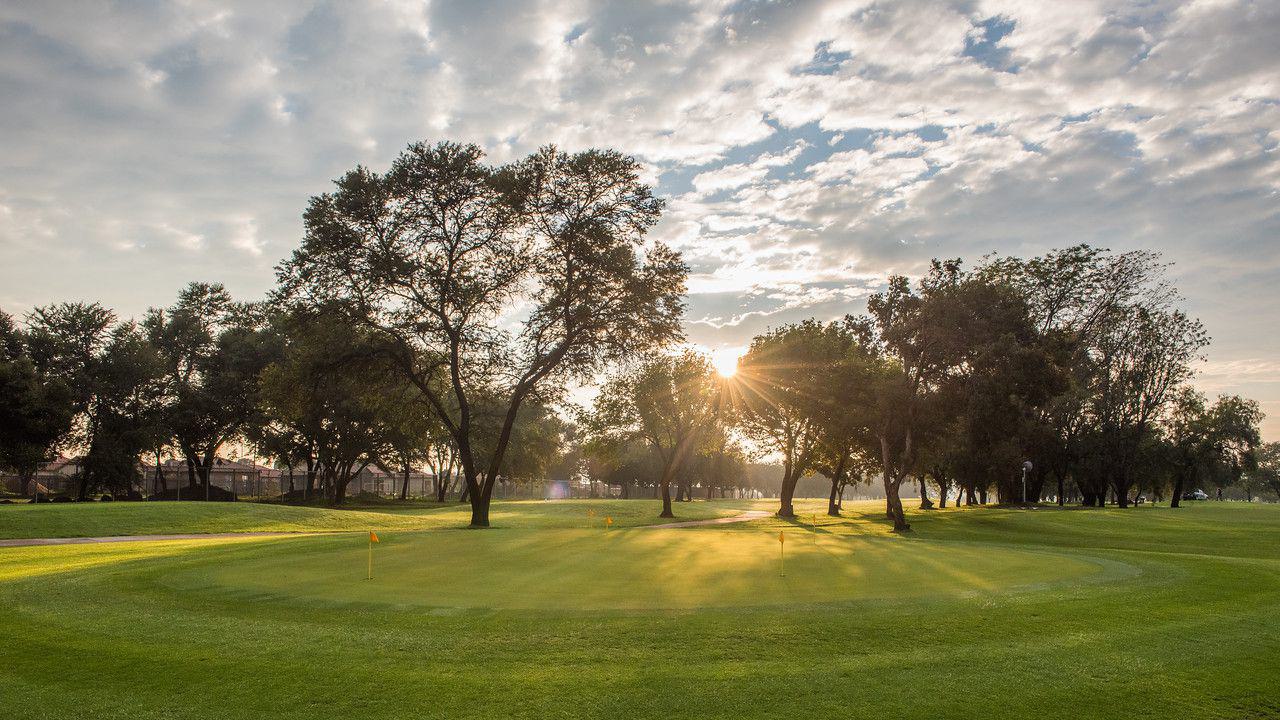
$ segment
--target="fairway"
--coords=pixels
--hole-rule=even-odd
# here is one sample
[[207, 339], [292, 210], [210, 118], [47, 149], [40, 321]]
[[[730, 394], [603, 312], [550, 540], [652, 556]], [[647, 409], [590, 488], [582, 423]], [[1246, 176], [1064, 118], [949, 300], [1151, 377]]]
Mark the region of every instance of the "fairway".
[[[1089, 510], [964, 508], [912, 514], [916, 532], [903, 538], [887, 533], [879, 503], [853, 504], [843, 519], [807, 516], [799, 523], [767, 518], [738, 524], [666, 529], [636, 527], [657, 520], [652, 500], [585, 503], [511, 503], [494, 507], [507, 522], [483, 531], [460, 529], [453, 510], [325, 512], [317, 530], [382, 517], [372, 580], [365, 580], [368, 541], [364, 531], [281, 537], [0, 548], [1, 702], [7, 717], [205, 718], [270, 714], [291, 718], [434, 717], [854, 717], [1236, 718], [1280, 716], [1280, 703], [1270, 689], [1280, 681], [1280, 507], [1223, 503], [1182, 509]], [[685, 517], [723, 517], [740, 513], [750, 502], [682, 505]], [[220, 526], [207, 515], [164, 529], [179, 532]], [[597, 521], [607, 511], [634, 524], [607, 530]], [[270, 528], [272, 507], [259, 506], [252, 529]], [[24, 530], [38, 530], [38, 507], [20, 518]], [[121, 680], [109, 693], [96, 681], [105, 671]], [[778, 532], [786, 533], [785, 577], [779, 559]], [[49, 514], [61, 528], [68, 516]]]

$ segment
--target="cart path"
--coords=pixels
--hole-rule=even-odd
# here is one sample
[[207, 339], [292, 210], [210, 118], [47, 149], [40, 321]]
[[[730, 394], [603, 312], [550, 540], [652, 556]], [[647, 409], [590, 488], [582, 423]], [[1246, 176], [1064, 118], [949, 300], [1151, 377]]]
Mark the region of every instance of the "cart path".
[[[0, 548], [13, 547], [44, 546], [130, 542], [140, 542], [226, 539], [264, 537], [293, 537], [322, 534], [356, 533], [365, 531], [280, 531], [137, 535], [85, 537], [0, 539]], [[682, 521], [651, 525], [639, 526], [632, 529], [665, 529], [717, 525], [750, 521], [770, 516], [768, 511], [751, 510], [734, 516], [697, 520]]]
[[683, 521], [652, 525], [641, 526], [636, 529], [664, 529], [716, 525], [743, 522], [769, 517], [772, 513], [760, 510], [750, 510], [734, 516], [697, 520]]

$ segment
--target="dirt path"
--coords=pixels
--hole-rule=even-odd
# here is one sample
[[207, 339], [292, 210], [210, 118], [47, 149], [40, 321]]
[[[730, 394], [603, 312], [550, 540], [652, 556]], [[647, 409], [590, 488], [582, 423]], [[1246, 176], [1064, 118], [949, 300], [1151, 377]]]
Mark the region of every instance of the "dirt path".
[[652, 525], [642, 526], [638, 529], [663, 529], [717, 525], [750, 521], [770, 516], [771, 512], [758, 510], [751, 510], [735, 516], [698, 520], [683, 521]]

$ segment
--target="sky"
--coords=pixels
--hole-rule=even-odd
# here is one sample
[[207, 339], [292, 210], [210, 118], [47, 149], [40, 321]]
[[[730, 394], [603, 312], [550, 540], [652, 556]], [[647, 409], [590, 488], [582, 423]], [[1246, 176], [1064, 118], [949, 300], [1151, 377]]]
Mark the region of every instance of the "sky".
[[1235, 0], [1105, 2], [1004, 0], [937, 2], [482, 2], [56, 2], [5, 0], [0, 11], [0, 307], [15, 315], [56, 300], [97, 300], [128, 316], [171, 303], [180, 287], [194, 280], [223, 282], [240, 299], [261, 299], [274, 283], [274, 266], [299, 244], [305, 202], [358, 163], [382, 170], [411, 141], [477, 142], [497, 164], [553, 143], [567, 150], [606, 145], [637, 156], [668, 207], [654, 235], [681, 249], [692, 268], [686, 328], [690, 341], [730, 358], [761, 331], [788, 322], [860, 311], [890, 273], [918, 274], [931, 257], [979, 258], [990, 251], [1025, 256], [1076, 243], [1163, 252], [1189, 312], [1202, 319], [1214, 340], [1197, 381], [1207, 393], [1238, 392], [1263, 402], [1266, 439], [1280, 441], [1280, 41], [1280, 2]]

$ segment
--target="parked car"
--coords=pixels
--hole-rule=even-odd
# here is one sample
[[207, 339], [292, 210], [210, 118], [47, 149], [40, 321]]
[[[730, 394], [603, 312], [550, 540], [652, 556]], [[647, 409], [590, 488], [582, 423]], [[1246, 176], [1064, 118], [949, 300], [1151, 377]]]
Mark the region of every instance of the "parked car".
[[1197, 490], [1187, 492], [1183, 494], [1182, 499], [1185, 500], [1208, 500], [1209, 496], [1201, 490], [1197, 489]]

